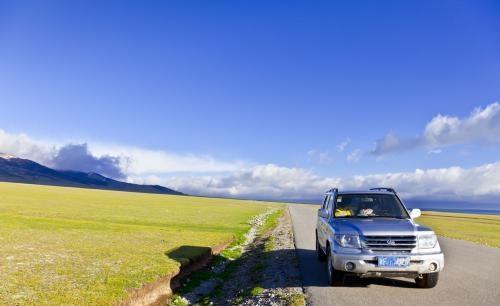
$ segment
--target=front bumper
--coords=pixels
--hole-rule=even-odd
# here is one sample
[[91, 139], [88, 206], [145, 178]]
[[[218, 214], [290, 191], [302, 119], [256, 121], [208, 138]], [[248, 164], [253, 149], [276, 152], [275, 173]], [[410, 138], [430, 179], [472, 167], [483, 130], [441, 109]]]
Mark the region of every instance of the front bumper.
[[[442, 252], [430, 254], [358, 254], [340, 253], [332, 252], [333, 265], [336, 270], [344, 271], [357, 274], [363, 277], [372, 277], [386, 276], [393, 277], [416, 277], [422, 274], [441, 272], [444, 267], [444, 256]], [[404, 268], [380, 267], [377, 265], [378, 261], [377, 257], [380, 256], [410, 256], [410, 262], [409, 266]], [[348, 270], [346, 267], [347, 263], [354, 263], [354, 269]], [[435, 270], [431, 271], [431, 264], [435, 264], [437, 266]]]

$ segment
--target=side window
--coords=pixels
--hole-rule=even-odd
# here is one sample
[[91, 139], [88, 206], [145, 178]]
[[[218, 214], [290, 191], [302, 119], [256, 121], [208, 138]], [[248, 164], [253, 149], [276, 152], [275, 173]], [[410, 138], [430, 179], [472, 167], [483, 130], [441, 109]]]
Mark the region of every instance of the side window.
[[326, 209], [329, 197], [329, 195], [325, 195], [324, 200], [321, 207], [322, 209]]
[[330, 214], [332, 211], [333, 207], [334, 197], [332, 196], [330, 196], [328, 202], [327, 206], [327, 210]]

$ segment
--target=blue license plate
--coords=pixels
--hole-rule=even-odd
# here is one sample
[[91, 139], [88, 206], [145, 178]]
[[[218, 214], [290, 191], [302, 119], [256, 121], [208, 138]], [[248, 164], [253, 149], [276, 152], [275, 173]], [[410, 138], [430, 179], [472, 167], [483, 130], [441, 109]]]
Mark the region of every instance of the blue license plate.
[[410, 257], [400, 256], [379, 256], [378, 259], [378, 266], [383, 267], [408, 267], [410, 261]]

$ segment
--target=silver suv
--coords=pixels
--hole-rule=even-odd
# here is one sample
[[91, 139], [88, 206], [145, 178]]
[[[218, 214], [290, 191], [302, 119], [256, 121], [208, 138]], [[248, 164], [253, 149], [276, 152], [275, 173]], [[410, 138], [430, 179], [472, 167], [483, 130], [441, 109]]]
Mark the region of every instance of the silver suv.
[[403, 277], [415, 279], [417, 286], [423, 288], [430, 288], [435, 287], [438, 281], [439, 273], [444, 268], [444, 257], [435, 234], [430, 228], [415, 223], [414, 219], [421, 215], [420, 209], [413, 209], [410, 213], [392, 188], [374, 188], [366, 191], [340, 192], [336, 188], [328, 191], [325, 195], [323, 203], [319, 210], [316, 231], [316, 251], [319, 260], [326, 260], [330, 285], [342, 285], [347, 274], [363, 277]]

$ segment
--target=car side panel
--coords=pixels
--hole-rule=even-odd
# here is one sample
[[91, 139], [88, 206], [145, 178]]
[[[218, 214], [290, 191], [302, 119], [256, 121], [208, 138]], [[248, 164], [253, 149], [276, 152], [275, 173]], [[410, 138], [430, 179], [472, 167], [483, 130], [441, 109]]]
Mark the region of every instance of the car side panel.
[[[328, 240], [331, 236], [332, 231], [331, 227], [329, 223], [330, 219], [329, 217], [325, 218], [318, 215], [317, 227], [318, 235], [318, 240], [321, 248], [325, 251], [326, 251], [326, 245]], [[325, 201], [326, 205], [322, 205], [326, 208], [325, 209], [329, 216], [331, 216], [332, 215], [333, 205], [334, 198], [330, 194]]]
[[324, 251], [325, 249], [326, 242], [325, 227], [325, 221], [323, 217], [318, 216], [317, 225], [318, 243], [319, 241], [320, 246]]

